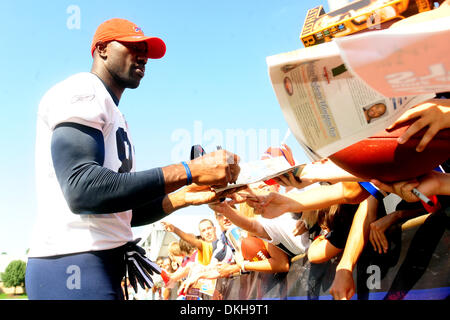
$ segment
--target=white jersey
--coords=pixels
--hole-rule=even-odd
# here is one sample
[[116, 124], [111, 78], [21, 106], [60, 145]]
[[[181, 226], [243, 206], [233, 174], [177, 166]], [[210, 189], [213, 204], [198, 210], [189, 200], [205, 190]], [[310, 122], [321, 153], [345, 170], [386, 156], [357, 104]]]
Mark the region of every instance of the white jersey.
[[281, 244], [292, 253], [296, 255], [300, 254], [305, 253], [311, 242], [309, 238], [309, 234], [310, 233], [306, 232], [299, 236], [294, 236], [293, 232], [296, 226], [297, 220], [290, 213], [286, 213], [276, 218], [268, 219], [261, 217], [258, 218], [264, 229], [270, 237], [272, 239], [264, 239], [276, 246], [277, 245]]
[[40, 103], [37, 118], [36, 155], [37, 219], [33, 234], [30, 252], [30, 257], [48, 256], [96, 250], [103, 250], [118, 247], [133, 239], [131, 228], [131, 210], [123, 212], [116, 212], [108, 214], [75, 214], [71, 212], [56, 177], [51, 155], [51, 141], [53, 131], [58, 124], [65, 122], [72, 122], [95, 128], [103, 133], [105, 148], [105, 157], [103, 166], [118, 173], [122, 164], [122, 160], [125, 156], [131, 166], [128, 171], [135, 171], [134, 156], [134, 149], [125, 119], [102, 82], [95, 74], [85, 72], [74, 75], [56, 85], [45, 94]]

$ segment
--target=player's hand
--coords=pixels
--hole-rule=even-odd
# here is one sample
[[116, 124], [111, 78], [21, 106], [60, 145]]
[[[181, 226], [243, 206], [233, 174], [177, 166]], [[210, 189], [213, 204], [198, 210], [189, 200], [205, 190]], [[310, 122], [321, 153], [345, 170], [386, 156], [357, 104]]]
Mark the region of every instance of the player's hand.
[[198, 185], [207, 185], [217, 187], [224, 187], [231, 183], [235, 183], [239, 175], [240, 171], [239, 162], [240, 160], [238, 156], [225, 150], [216, 151], [190, 161], [188, 165], [191, 171], [192, 177], [192, 181]]
[[416, 148], [417, 153], [423, 151], [429, 143], [439, 131], [445, 128], [450, 128], [450, 99], [432, 99], [408, 110], [393, 124], [387, 128], [388, 131], [410, 120], [416, 119], [402, 135], [397, 140], [399, 144], [404, 144], [416, 133], [422, 129], [428, 127], [428, 128]]
[[194, 184], [190, 185], [185, 187], [184, 190], [184, 198], [187, 205], [199, 205], [206, 204], [219, 201], [220, 199], [225, 198], [232, 195], [237, 189], [232, 189], [221, 192], [216, 192], [209, 186], [202, 186]]
[[210, 203], [218, 202], [223, 199], [227, 197], [233, 198], [233, 193], [245, 187], [239, 187], [235, 189], [231, 189], [220, 192], [216, 192], [212, 187], [208, 186], [201, 186], [193, 183], [177, 191], [167, 195], [168, 201], [163, 207], [166, 213], [170, 213], [176, 210], [189, 206], [197, 206]]
[[355, 287], [352, 272], [346, 269], [340, 269], [336, 271], [334, 280], [330, 289], [330, 294], [333, 296], [334, 300], [350, 300], [355, 292]]

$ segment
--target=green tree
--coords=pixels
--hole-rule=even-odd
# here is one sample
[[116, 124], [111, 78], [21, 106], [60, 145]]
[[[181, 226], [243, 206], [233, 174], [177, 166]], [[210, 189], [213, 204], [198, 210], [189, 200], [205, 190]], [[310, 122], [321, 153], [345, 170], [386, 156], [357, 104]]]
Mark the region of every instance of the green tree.
[[5, 270], [5, 272], [1, 274], [1, 278], [4, 283], [5, 288], [6, 287], [14, 287], [14, 295], [16, 292], [16, 287], [19, 286], [24, 286], [25, 280], [25, 276], [26, 264], [24, 261], [20, 260], [14, 260], [10, 262]]

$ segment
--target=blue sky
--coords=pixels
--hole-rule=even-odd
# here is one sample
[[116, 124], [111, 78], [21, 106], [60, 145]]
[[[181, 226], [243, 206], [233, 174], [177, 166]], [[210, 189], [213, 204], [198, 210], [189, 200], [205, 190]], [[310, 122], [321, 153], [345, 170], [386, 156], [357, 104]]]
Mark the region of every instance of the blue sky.
[[[209, 153], [218, 142], [237, 153], [246, 161], [256, 160], [254, 136], [258, 145], [257, 151], [264, 151], [268, 146], [281, 142], [288, 128], [270, 83], [265, 60], [267, 56], [303, 48], [299, 36], [307, 9], [322, 4], [328, 12], [327, 1], [271, 0], [247, 0], [209, 1], [202, 0], [142, 1], [131, 2], [127, 1], [76, 0], [66, 1], [23, 1], [1, 0], [0, 5], [0, 24], [2, 32], [2, 47], [0, 51], [1, 83], [0, 87], [2, 131], [0, 165], [1, 169], [0, 200], [0, 252], [23, 253], [29, 246], [29, 238], [36, 214], [34, 156], [36, 112], [41, 97], [51, 86], [73, 74], [90, 70], [92, 59], [89, 52], [92, 37], [98, 25], [107, 19], [118, 17], [133, 21], [141, 27], [146, 35], [158, 36], [166, 42], [167, 52], [163, 59], [148, 61], [146, 75], [138, 89], [125, 91], [119, 107], [127, 118], [136, 150], [137, 169], [142, 170], [188, 159], [190, 144], [201, 143]], [[290, 145], [298, 162], [308, 161], [292, 135], [285, 141]], [[177, 215], [207, 215], [210, 210], [204, 206], [180, 210]]]

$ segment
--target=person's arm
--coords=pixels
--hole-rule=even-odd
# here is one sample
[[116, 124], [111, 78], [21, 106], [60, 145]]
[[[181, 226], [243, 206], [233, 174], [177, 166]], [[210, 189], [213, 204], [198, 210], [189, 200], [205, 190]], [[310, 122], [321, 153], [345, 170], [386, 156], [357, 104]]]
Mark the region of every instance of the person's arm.
[[162, 288], [162, 296], [163, 300], [168, 300], [170, 299], [171, 291], [173, 289], [165, 288], [166, 287]]
[[439, 172], [433, 170], [429, 173], [418, 178], [407, 181], [403, 181], [392, 183], [384, 183], [376, 179], [372, 179], [371, 182], [379, 188], [387, 192], [394, 193], [401, 197], [403, 199], [408, 202], [416, 202], [420, 200], [417, 196], [412, 193], [413, 188], [416, 188], [426, 196], [439, 195], [450, 195], [450, 174]]
[[218, 267], [222, 263], [216, 264], [217, 263], [210, 264], [205, 266], [197, 263], [192, 266], [188, 277], [181, 284], [178, 290], [178, 295], [186, 295], [190, 287], [196, 283], [200, 279], [216, 279], [220, 277], [219, 270], [218, 272]]
[[340, 182], [353, 181], [355, 182], [364, 180], [351, 174], [338, 166], [329, 159], [325, 158], [318, 161], [308, 163], [296, 173], [292, 171], [286, 174], [274, 178], [274, 180], [284, 187], [294, 187], [300, 189], [317, 182], [328, 182], [332, 184]]
[[133, 227], [145, 225], [161, 220], [169, 214], [175, 211], [188, 206], [196, 206], [216, 201], [229, 196], [234, 196], [229, 194], [234, 190], [230, 190], [217, 193], [209, 186], [199, 186], [195, 184], [190, 185], [185, 187], [172, 193], [156, 199], [143, 206], [133, 208], [133, 211], [131, 225]]
[[328, 261], [339, 254], [343, 250], [336, 247], [332, 244], [324, 236], [320, 236], [313, 241], [308, 249], [308, 254], [307, 252], [308, 260], [312, 263], [319, 264]]
[[401, 210], [393, 212], [375, 221], [370, 224], [370, 230], [369, 239], [375, 251], [378, 251], [379, 254], [387, 252], [388, 248], [388, 242], [386, 237], [385, 232], [390, 226], [394, 224], [403, 222], [410, 219], [426, 213], [426, 209], [422, 208], [421, 209], [409, 210]]
[[355, 287], [353, 279], [353, 270], [365, 245], [367, 242], [369, 235], [369, 224], [376, 219], [378, 201], [372, 196], [362, 202], [355, 213], [353, 221], [341, 259], [336, 268], [336, 275], [330, 290], [330, 294], [337, 300], [349, 300], [355, 292]]
[[174, 284], [178, 281], [179, 281], [188, 276], [194, 263], [192, 262], [190, 263], [188, 263], [185, 267], [181, 267], [177, 269], [174, 273], [170, 274], [168, 274], [169, 281], [166, 285], [166, 287], [173, 287]]
[[161, 222], [166, 230], [166, 231], [175, 233], [177, 235], [182, 239], [190, 244], [199, 250], [202, 250], [202, 240], [197, 239], [197, 238], [194, 234], [188, 233], [187, 233], [183, 231], [177, 227], [167, 222]]
[[251, 261], [243, 262], [243, 266], [245, 271], [249, 271], [266, 272], [273, 273], [288, 272], [290, 267], [289, 263], [289, 259], [286, 253], [274, 245], [268, 242], [267, 248], [270, 258], [264, 260], [256, 261]]
[[256, 213], [260, 213], [266, 218], [275, 218], [286, 212], [300, 212], [315, 209], [321, 209], [326, 208], [334, 204], [341, 204], [345, 203], [352, 204], [358, 203], [367, 198], [370, 194], [356, 182], [342, 182], [331, 185], [323, 185], [315, 187], [300, 193], [281, 194], [276, 192], [272, 192], [264, 196], [258, 196], [250, 195], [247, 200], [247, 203], [254, 208]]
[[56, 127], [52, 135], [51, 149], [53, 164], [58, 181], [67, 202], [72, 212], [79, 214], [113, 213], [127, 210], [137, 207], [143, 206], [164, 195], [164, 177], [160, 168], [153, 169], [136, 173], [118, 173], [102, 166], [105, 158], [105, 149], [102, 132], [93, 128], [73, 123], [63, 123]]
[[235, 264], [224, 264], [219, 266], [218, 270], [222, 278], [223, 277], [227, 277], [233, 274], [235, 274], [241, 271], [251, 271], [271, 273], [279, 273], [288, 272], [290, 267], [289, 261], [289, 257], [280, 249], [274, 245], [268, 242], [267, 248], [270, 258], [264, 260], [256, 261], [240, 261]]
[[249, 232], [258, 237], [266, 239], [271, 240], [269, 236], [261, 224], [257, 219], [248, 217], [242, 215], [235, 209], [231, 207], [228, 203], [224, 201], [225, 202], [209, 204], [209, 206], [213, 211], [218, 212], [222, 214], [228, 218], [233, 224]]
[[[94, 214], [111, 213], [149, 206], [153, 208], [156, 199], [163, 200], [163, 196], [186, 184], [187, 176], [185, 167], [181, 164], [172, 165], [162, 168], [156, 168], [139, 172], [116, 172], [102, 166], [105, 159], [105, 149], [102, 131], [94, 128], [74, 123], [62, 123], [55, 127], [52, 137], [51, 150], [54, 168], [57, 178], [67, 202], [72, 211], [77, 214]], [[192, 177], [192, 182], [199, 184], [215, 184], [222, 185], [234, 181], [239, 173], [238, 158], [224, 150], [196, 159], [188, 163]]]

